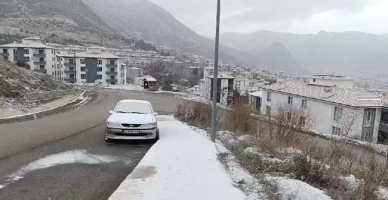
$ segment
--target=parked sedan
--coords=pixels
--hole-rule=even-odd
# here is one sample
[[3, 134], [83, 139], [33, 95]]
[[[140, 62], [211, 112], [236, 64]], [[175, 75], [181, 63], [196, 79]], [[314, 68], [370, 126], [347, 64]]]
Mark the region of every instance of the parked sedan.
[[113, 140], [149, 140], [151, 139], [157, 141], [159, 138], [159, 131], [156, 118], [157, 114], [153, 109], [151, 103], [147, 101], [137, 100], [123, 100], [118, 102], [114, 110], [109, 112], [112, 115], [107, 119], [106, 126], [105, 137], [105, 141], [110, 142]]

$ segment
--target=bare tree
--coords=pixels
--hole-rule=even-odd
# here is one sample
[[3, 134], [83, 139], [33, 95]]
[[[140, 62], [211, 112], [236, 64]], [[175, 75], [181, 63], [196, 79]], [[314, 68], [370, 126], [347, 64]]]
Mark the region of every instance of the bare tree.
[[164, 85], [165, 82], [170, 73], [169, 74], [169, 70], [160, 62], [155, 62], [157, 63], [152, 63], [146, 66], [144, 71], [145, 73], [146, 74], [151, 76], [157, 80], [157, 84], [162, 85]]
[[275, 126], [271, 130], [272, 134], [277, 137], [284, 142], [292, 145], [296, 142], [300, 141], [304, 136], [303, 132], [310, 132], [315, 121], [315, 118], [311, 112], [310, 109], [299, 106], [286, 104], [280, 104], [274, 108], [276, 108], [274, 113], [271, 117], [270, 123], [273, 123]]

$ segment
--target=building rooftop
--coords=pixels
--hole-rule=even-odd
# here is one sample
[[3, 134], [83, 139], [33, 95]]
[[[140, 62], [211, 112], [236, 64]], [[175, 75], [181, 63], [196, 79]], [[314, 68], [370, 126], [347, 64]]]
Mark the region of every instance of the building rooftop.
[[73, 57], [80, 58], [98, 58], [113, 59], [117, 59], [121, 58], [119, 57], [107, 52], [97, 53], [96, 53], [79, 52], [74, 55], [75, 54], [60, 54], [57, 56], [64, 57], [68, 57], [75, 58]]
[[36, 42], [38, 43], [31, 42], [33, 43], [14, 43], [2, 45], [0, 45], [0, 48], [29, 48], [46, 49], [53, 49], [53, 47], [45, 45], [45, 44], [40, 43]]
[[[217, 78], [220, 79], [234, 79], [236, 78], [228, 74], [221, 73], [219, 74], [218, 74]], [[214, 78], [214, 75], [210, 75], [208, 76], [206, 77], [208, 78]]]
[[258, 91], [250, 93], [251, 96], [260, 97], [262, 97], [262, 91]]
[[381, 99], [376, 95], [367, 92], [362, 90], [350, 88], [332, 87], [327, 87], [321, 86], [311, 85], [301, 82], [286, 81], [284, 82], [266, 86], [262, 86], [263, 89], [276, 92], [314, 99], [321, 101], [325, 101], [331, 103], [341, 104], [353, 107], [381, 107], [382, 105]]

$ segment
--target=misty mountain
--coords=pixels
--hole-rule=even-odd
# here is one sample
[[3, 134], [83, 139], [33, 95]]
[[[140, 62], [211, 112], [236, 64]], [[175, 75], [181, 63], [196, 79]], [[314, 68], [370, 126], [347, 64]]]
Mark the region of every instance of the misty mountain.
[[230, 33], [225, 33], [221, 35], [221, 43], [239, 50], [245, 50], [253, 54], [257, 54], [267, 50], [265, 49], [277, 42], [284, 44], [286, 48], [290, 51], [294, 58], [309, 71], [312, 73], [328, 73], [343, 74], [352, 76], [375, 77], [383, 77], [387, 75], [386, 66], [386, 62], [388, 59], [388, 38], [387, 36], [356, 32], [330, 33], [323, 31], [317, 34], [299, 34], [283, 33], [267, 31], [261, 31], [250, 34]]
[[[104, 20], [109, 25], [113, 27], [117, 30], [124, 31], [132, 36], [152, 42], [159, 45], [163, 45], [178, 49], [184, 52], [190, 52], [207, 57], [212, 58], [214, 54], [214, 40], [200, 36], [180, 22], [164, 9], [146, 0], [81, 0], [86, 4]], [[248, 53], [243, 49], [239, 51], [221, 44], [220, 49], [220, 57], [224, 60], [236, 60], [245, 65], [250, 64], [257, 66], [262, 66], [264, 62], [267, 68], [271, 68], [269, 57], [265, 56], [252, 55]], [[305, 72], [304, 68], [299, 69], [299, 65], [292, 63], [297, 63], [292, 57], [287, 57], [291, 64], [284, 62], [277, 63], [277, 67], [292, 72]], [[273, 55], [272, 52], [268, 54]]]

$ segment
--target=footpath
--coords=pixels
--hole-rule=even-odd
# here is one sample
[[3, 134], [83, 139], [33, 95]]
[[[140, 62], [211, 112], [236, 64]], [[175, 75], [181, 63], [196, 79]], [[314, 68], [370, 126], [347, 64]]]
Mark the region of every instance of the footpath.
[[108, 200], [241, 200], [245, 199], [245, 194], [240, 190], [233, 186], [233, 181], [217, 157], [218, 152], [214, 143], [204, 136], [199, 134], [186, 125], [176, 120], [172, 117], [164, 116], [158, 116], [158, 124], [160, 131], [160, 139], [149, 151], [130, 175], [126, 178]]

